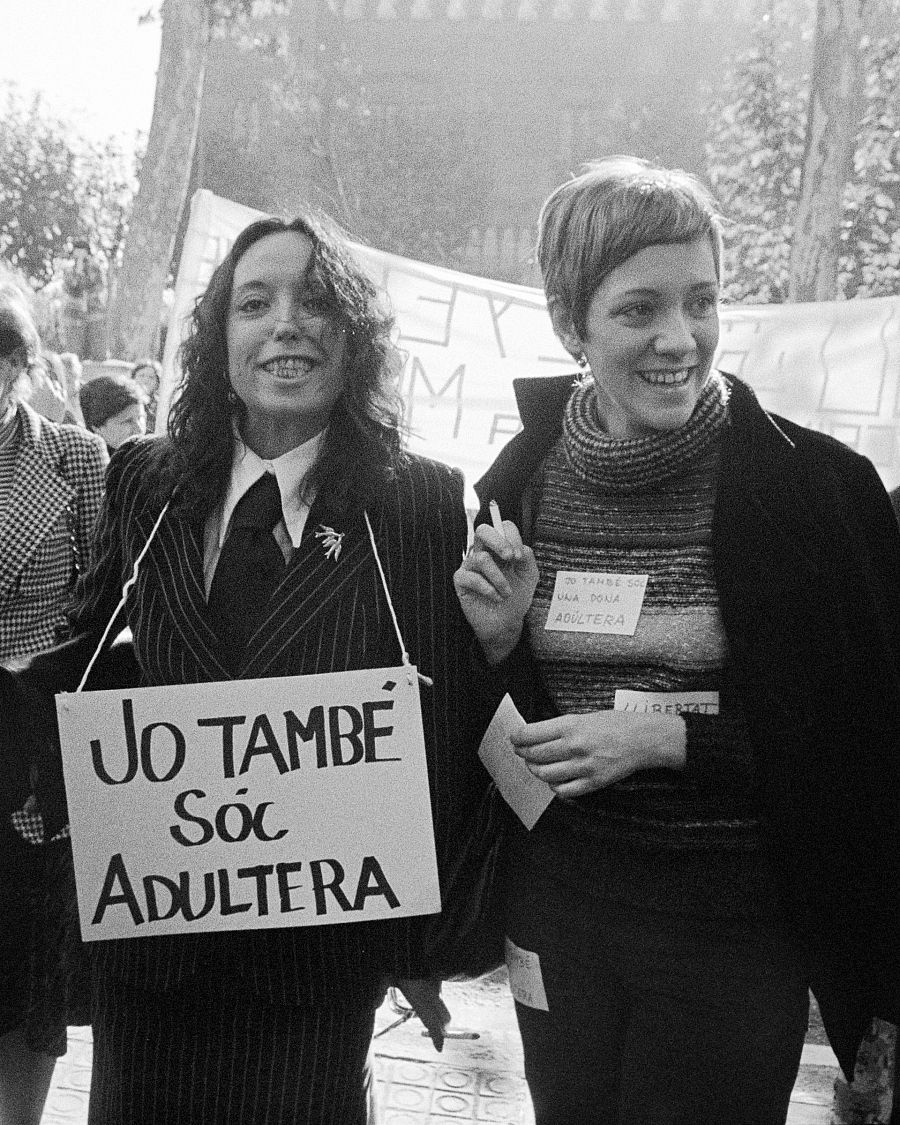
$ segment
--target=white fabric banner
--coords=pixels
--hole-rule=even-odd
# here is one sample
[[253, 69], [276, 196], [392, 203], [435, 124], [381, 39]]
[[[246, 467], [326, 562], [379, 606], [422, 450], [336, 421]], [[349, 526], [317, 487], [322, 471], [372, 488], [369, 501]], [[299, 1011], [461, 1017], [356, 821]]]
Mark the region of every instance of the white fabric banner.
[[[541, 290], [488, 280], [355, 246], [360, 261], [388, 295], [398, 327], [397, 342], [405, 356], [401, 387], [413, 450], [461, 468], [466, 476], [469, 506], [476, 506], [471, 487], [520, 425], [512, 388], [513, 378], [575, 371], [574, 363], [554, 337]], [[723, 307], [717, 365], [752, 384], [764, 406], [801, 424], [832, 435], [872, 459], [888, 488], [900, 484], [900, 296], [845, 302]], [[194, 194], [165, 349], [159, 418], [164, 420], [177, 379], [176, 354], [188, 313], [238, 232], [262, 214], [202, 190]]]
[[57, 695], [57, 704], [82, 935], [85, 941], [207, 931], [321, 925], [435, 913], [441, 907], [421, 712], [415, 668], [396, 667], [329, 674]]

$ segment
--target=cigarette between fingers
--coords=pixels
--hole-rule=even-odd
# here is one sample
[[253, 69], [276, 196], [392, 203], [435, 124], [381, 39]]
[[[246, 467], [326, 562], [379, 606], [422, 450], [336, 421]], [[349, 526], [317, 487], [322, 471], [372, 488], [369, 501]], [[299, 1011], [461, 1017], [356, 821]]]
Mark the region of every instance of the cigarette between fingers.
[[503, 523], [498, 504], [495, 499], [489, 502], [489, 510], [491, 517], [493, 528], [505, 538]]

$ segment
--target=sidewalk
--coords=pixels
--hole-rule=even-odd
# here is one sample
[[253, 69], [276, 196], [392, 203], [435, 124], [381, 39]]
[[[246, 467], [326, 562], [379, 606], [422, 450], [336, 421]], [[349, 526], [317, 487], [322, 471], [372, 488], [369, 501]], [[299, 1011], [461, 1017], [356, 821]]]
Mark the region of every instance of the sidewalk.
[[[387, 1002], [379, 1011], [376, 1022], [376, 1077], [382, 1125], [452, 1125], [463, 1121], [498, 1125], [534, 1125], [523, 1076], [522, 1057], [511, 997], [501, 973], [476, 984], [445, 984], [444, 997], [454, 1017], [449, 1031], [470, 1038], [449, 1038], [439, 1055], [414, 1017], [381, 1035], [377, 1035], [398, 1018]], [[91, 1052], [90, 1035], [84, 1028], [70, 1031], [70, 1050], [57, 1066], [42, 1125], [83, 1125], [86, 1121]], [[787, 1125], [830, 1125], [833, 1084], [838, 1066], [829, 1046], [806, 1043]]]

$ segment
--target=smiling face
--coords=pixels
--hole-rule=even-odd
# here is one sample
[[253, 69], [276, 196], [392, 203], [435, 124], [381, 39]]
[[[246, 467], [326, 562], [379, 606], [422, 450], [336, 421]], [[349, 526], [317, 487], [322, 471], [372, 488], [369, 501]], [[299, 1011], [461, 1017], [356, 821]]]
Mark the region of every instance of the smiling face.
[[295, 231], [282, 231], [262, 237], [250, 245], [235, 267], [226, 333], [229, 382], [246, 408], [241, 437], [261, 457], [274, 458], [296, 447], [324, 429], [344, 386], [345, 339], [325, 289], [309, 268], [313, 257], [313, 243], [307, 236]]
[[616, 438], [637, 437], [679, 428], [689, 420], [710, 370], [718, 340], [718, 284], [712, 246], [706, 237], [687, 243], [652, 245], [634, 254], [600, 281], [588, 307], [584, 338], [579, 337], [558, 303], [551, 305], [551, 315], [561, 341], [573, 355], [585, 354], [597, 385], [600, 410], [609, 436]]

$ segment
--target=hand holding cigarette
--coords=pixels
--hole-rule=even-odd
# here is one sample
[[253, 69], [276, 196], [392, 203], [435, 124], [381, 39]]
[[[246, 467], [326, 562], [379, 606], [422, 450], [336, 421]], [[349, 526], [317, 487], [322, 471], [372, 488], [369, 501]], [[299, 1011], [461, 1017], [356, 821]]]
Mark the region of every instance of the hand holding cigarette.
[[531, 548], [524, 544], [516, 524], [509, 520], [503, 520], [497, 502], [492, 499], [488, 505], [491, 523], [483, 522], [476, 527], [473, 542], [454, 578], [454, 584], [463, 610], [478, 638], [488, 660], [493, 663], [503, 659], [516, 644], [521, 633], [523, 621], [532, 600], [537, 581], [538, 571]]
[[479, 524], [476, 528], [470, 554], [476, 554], [480, 551], [488, 551], [501, 565], [522, 560], [522, 542], [518, 530], [512, 521], [503, 521], [497, 501], [491, 498], [488, 505], [491, 522]]

